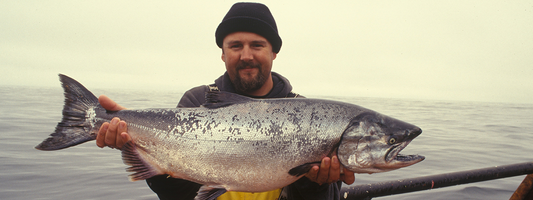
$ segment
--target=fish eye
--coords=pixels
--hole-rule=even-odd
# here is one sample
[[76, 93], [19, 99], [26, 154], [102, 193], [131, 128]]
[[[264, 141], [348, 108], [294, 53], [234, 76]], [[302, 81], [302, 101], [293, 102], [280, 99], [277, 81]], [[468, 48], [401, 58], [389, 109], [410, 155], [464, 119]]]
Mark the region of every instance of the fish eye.
[[392, 137], [389, 139], [389, 144], [393, 144], [396, 143], [396, 138]]

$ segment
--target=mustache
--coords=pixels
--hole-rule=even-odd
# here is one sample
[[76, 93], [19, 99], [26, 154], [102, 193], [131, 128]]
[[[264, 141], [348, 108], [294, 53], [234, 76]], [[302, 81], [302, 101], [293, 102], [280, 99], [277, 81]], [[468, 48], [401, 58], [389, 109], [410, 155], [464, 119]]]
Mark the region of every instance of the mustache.
[[248, 61], [239, 61], [236, 66], [236, 70], [244, 69], [249, 68], [257, 68], [261, 69], [261, 65], [260, 63], [256, 63], [252, 61], [246, 62]]

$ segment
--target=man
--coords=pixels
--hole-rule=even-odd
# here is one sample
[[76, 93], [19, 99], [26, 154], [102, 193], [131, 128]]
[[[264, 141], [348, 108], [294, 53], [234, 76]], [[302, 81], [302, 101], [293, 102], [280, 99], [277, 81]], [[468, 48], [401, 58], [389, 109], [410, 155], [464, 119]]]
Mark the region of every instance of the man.
[[[205, 103], [205, 92], [210, 91], [225, 91], [256, 98], [293, 98], [299, 96], [292, 92], [292, 87], [287, 79], [280, 75], [271, 71], [273, 62], [281, 48], [282, 41], [278, 34], [276, 23], [268, 8], [264, 4], [252, 3], [236, 3], [230, 9], [216, 30], [216, 43], [222, 50], [222, 59], [226, 67], [226, 73], [215, 80], [215, 84], [193, 88], [185, 93], [179, 103], [177, 107], [198, 107]], [[354, 182], [354, 173], [346, 170], [341, 175], [339, 162], [336, 156], [324, 158], [320, 166], [315, 166], [303, 177], [294, 183], [282, 189], [260, 193], [228, 192], [217, 199], [240, 199], [244, 197], [256, 199], [278, 199], [278, 197], [288, 199], [339, 199], [339, 190], [343, 181], [349, 184]], [[148, 186], [162, 199], [193, 199], [201, 185], [185, 180], [172, 178], [167, 175], [162, 175], [147, 179]], [[116, 117], [109, 123], [103, 124], [97, 136], [97, 146], [102, 147], [121, 148], [124, 143], [130, 139], [127, 133], [127, 124]], [[102, 94], [99, 99], [101, 105], [108, 110], [118, 110], [125, 109]]]

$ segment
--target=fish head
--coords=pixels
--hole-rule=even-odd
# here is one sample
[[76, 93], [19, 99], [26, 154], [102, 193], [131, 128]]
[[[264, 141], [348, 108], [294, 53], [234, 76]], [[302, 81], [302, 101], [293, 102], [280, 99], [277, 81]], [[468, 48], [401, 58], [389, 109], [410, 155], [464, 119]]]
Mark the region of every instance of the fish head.
[[419, 155], [400, 155], [399, 152], [405, 148], [414, 138], [421, 134], [422, 130], [417, 126], [374, 112], [369, 111], [360, 114], [353, 118], [345, 130], [337, 151], [337, 156], [344, 167], [355, 173], [373, 173], [384, 172], [412, 165], [425, 159]]

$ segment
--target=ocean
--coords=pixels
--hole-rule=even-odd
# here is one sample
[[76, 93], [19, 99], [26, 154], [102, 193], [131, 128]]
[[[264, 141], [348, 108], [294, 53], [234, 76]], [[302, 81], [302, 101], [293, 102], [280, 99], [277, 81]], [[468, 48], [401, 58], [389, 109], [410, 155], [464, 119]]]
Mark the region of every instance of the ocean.
[[[157, 199], [156, 195], [150, 190], [144, 181], [130, 182], [121, 159], [120, 152], [109, 148], [98, 148], [93, 141], [75, 147], [57, 151], [40, 151], [33, 148], [50, 134], [61, 119], [63, 100], [62, 90], [58, 83], [57, 88], [22, 87], [0, 86], [0, 200], [35, 199]], [[496, 103], [424, 100], [325, 96], [306, 96], [308, 97], [330, 99], [356, 104], [422, 127], [423, 133], [410, 144], [402, 153], [424, 155], [426, 160], [412, 166], [389, 172], [373, 174], [356, 174], [356, 185], [410, 178], [533, 161], [533, 104]], [[488, 181], [391, 196], [374, 198], [379, 199], [508, 199], [526, 176], [518, 176]], [[96, 95], [105, 94], [122, 105], [131, 109], [150, 108], [168, 108], [175, 107], [183, 92], [122, 90], [91, 90]]]

